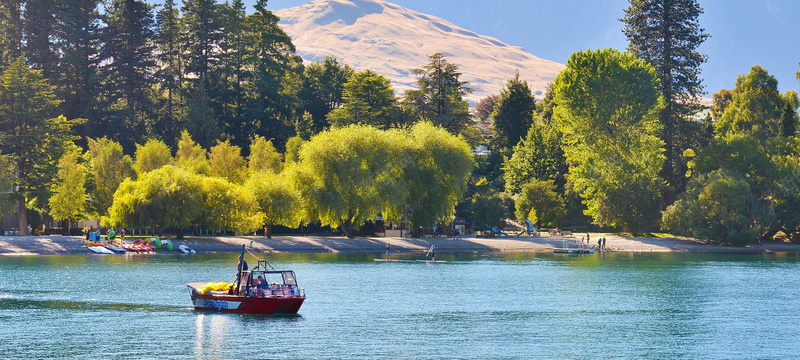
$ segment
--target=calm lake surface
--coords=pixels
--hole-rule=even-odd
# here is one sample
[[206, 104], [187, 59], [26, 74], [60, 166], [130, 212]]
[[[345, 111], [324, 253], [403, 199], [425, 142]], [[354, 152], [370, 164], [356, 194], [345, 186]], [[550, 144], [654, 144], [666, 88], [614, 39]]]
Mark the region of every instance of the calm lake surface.
[[783, 359], [800, 357], [800, 257], [794, 254], [743, 255], [670, 253], [666, 254], [601, 254], [578, 256], [543, 254], [477, 254], [436, 257], [446, 263], [415, 262], [410, 255], [401, 263], [379, 263], [372, 260], [381, 255], [285, 254], [267, 257], [277, 269], [293, 269], [308, 297], [298, 316], [275, 317], [194, 312], [185, 283], [200, 281], [229, 281], [235, 274], [236, 254], [123, 256], [93, 255], [0, 257], [0, 357], [5, 358], [365, 358], [509, 358], [668, 358]]

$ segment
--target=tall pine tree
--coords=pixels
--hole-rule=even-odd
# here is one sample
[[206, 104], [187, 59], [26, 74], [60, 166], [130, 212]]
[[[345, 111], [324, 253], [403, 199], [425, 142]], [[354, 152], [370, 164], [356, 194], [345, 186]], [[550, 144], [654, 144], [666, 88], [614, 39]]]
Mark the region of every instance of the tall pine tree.
[[423, 108], [414, 109], [410, 111], [430, 120], [435, 124], [443, 127], [452, 133], [458, 134], [465, 128], [470, 119], [468, 102], [463, 100], [463, 96], [474, 90], [467, 87], [468, 83], [459, 79], [462, 74], [458, 70], [458, 66], [448, 62], [444, 53], [436, 53], [428, 57], [430, 62], [421, 68], [411, 70], [418, 76], [417, 85], [420, 90], [410, 90], [406, 92], [406, 103], [411, 105], [418, 104]]
[[22, 12], [23, 0], [0, 0], [0, 71], [22, 54], [22, 41], [23, 33]]
[[98, 118], [94, 106], [99, 93], [98, 62], [100, 16], [98, 10], [98, 0], [65, 0], [55, 2], [54, 12], [56, 20], [51, 34], [53, 50], [57, 57], [54, 67], [49, 71], [45, 67], [45, 75], [49, 74], [50, 83], [56, 86], [56, 94], [62, 101], [60, 108], [61, 113], [69, 119], [78, 118], [84, 118], [89, 119], [85, 129], [78, 129], [79, 135], [95, 136], [104, 133], [105, 129], [96, 126], [95, 122]]
[[664, 194], [667, 204], [671, 203], [673, 194], [682, 190], [685, 185], [686, 160], [682, 156], [683, 151], [689, 148], [699, 148], [706, 140], [698, 134], [703, 134], [702, 123], [692, 119], [701, 108], [698, 99], [704, 92], [700, 76], [700, 66], [706, 61], [707, 56], [698, 52], [697, 48], [709, 37], [699, 25], [698, 18], [703, 12], [697, 0], [631, 0], [630, 5], [625, 11], [625, 15], [621, 20], [625, 25], [623, 30], [629, 42], [628, 51], [652, 64], [660, 81], [660, 92], [667, 104], [659, 116], [663, 127], [661, 138], [665, 143], [666, 161], [661, 173], [669, 184], [669, 190]]
[[177, 138], [180, 131], [178, 121], [181, 117], [180, 110], [183, 73], [181, 57], [182, 51], [181, 37], [183, 32], [180, 20], [179, 10], [174, 0], [165, 0], [163, 6], [156, 12], [156, 29], [154, 37], [156, 52], [157, 70], [155, 75], [161, 94], [162, 103], [158, 119], [158, 127], [162, 132], [162, 136], [167, 144], [172, 145]]
[[254, 132], [276, 140], [280, 148], [288, 137], [289, 125], [292, 119], [286, 117], [291, 115], [286, 107], [286, 103], [282, 98], [282, 81], [290, 68], [290, 55], [296, 51], [290, 37], [278, 26], [279, 18], [266, 8], [267, 0], [258, 0], [254, 6], [255, 12], [248, 16], [249, 53], [247, 66], [253, 69], [252, 80], [249, 84], [248, 90], [249, 106], [249, 127], [244, 130]]
[[103, 107], [104, 113], [102, 124], [106, 133], [117, 139], [126, 150], [132, 151], [136, 143], [142, 143], [149, 138], [158, 137], [159, 132], [154, 131], [152, 93], [155, 82], [152, 71], [155, 66], [154, 49], [152, 41], [154, 34], [154, 20], [152, 14], [152, 6], [140, 0], [114, 0], [105, 12], [104, 19], [107, 25], [102, 31], [102, 46], [100, 55], [103, 60], [102, 66], [104, 99]]

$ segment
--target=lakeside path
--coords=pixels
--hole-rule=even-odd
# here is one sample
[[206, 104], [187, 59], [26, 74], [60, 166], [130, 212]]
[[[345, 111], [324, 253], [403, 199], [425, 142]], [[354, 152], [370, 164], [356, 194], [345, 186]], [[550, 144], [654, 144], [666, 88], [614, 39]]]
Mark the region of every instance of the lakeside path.
[[[179, 253], [176, 245], [185, 244], [200, 253], [235, 253], [239, 251], [242, 244], [248, 244], [253, 241], [254, 251], [258, 253], [384, 253], [387, 243], [391, 244], [393, 254], [414, 253], [424, 253], [434, 244], [438, 253], [485, 252], [549, 252], [556, 248], [568, 246], [580, 246], [581, 234], [573, 236], [549, 236], [537, 237], [519, 236], [487, 238], [465, 237], [461, 240], [446, 238], [436, 238], [362, 237], [350, 239], [342, 237], [307, 236], [274, 236], [271, 240], [261, 236], [189, 237], [183, 240], [173, 240], [175, 249], [172, 253]], [[625, 252], [696, 252], [741, 253], [782, 252], [800, 253], [800, 244], [776, 243], [767, 243], [762, 246], [754, 245], [743, 248], [704, 244], [690, 239], [674, 238], [627, 238], [601, 233], [591, 233], [592, 244], [596, 246], [598, 238], [607, 237], [607, 247], [610, 251]], [[55, 236], [0, 236], [0, 255], [37, 255], [90, 254], [83, 246], [83, 237]], [[170, 253], [165, 250], [157, 250], [156, 253]]]

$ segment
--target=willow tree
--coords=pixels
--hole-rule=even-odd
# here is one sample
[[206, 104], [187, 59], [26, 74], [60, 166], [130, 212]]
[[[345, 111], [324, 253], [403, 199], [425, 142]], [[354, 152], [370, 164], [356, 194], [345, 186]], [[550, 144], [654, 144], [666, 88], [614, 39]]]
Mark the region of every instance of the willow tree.
[[289, 227], [297, 227], [303, 219], [301, 203], [299, 195], [288, 177], [283, 174], [277, 174], [270, 171], [265, 171], [257, 173], [253, 173], [244, 187], [252, 193], [261, 211], [264, 215], [264, 221], [267, 226], [266, 236], [271, 239], [271, 230], [273, 225], [281, 225]]
[[372, 127], [354, 125], [317, 134], [309, 142], [305, 143], [300, 151], [300, 161], [291, 173], [309, 215], [319, 219], [323, 226], [331, 226], [340, 228], [347, 237], [353, 237], [353, 231], [388, 208], [398, 208], [405, 205], [407, 191], [402, 180], [403, 168], [402, 159], [405, 137], [396, 131], [384, 132]]
[[406, 159], [403, 175], [408, 193], [406, 203], [412, 210], [412, 221], [414, 225], [429, 228], [434, 227], [437, 221], [444, 223], [451, 221], [455, 211], [456, 204], [461, 200], [466, 188], [468, 179], [474, 167], [473, 156], [469, 146], [466, 142], [429, 122], [421, 122], [414, 125], [408, 132], [406, 146], [406, 155], [400, 159]]
[[661, 127], [657, 117], [664, 103], [658, 91], [659, 81], [652, 66], [630, 54], [611, 49], [590, 51], [580, 51], [572, 54], [563, 70], [556, 79], [555, 84], [557, 106], [554, 115], [563, 136], [563, 147], [569, 167], [568, 180], [572, 182], [576, 191], [580, 193], [587, 208], [585, 212], [598, 225], [622, 225], [626, 231], [637, 232], [640, 226], [658, 218], [660, 191], [664, 184], [659, 175], [664, 159], [663, 141], [658, 138]]
[[178, 238], [182, 238], [182, 229], [197, 224], [200, 218], [203, 204], [203, 182], [201, 177], [186, 170], [169, 165], [146, 173], [136, 180], [126, 179], [120, 185], [115, 194], [113, 204], [108, 210], [108, 217], [104, 218], [104, 223], [111, 226], [134, 227], [162, 230], [169, 228], [176, 228]]
[[202, 177], [202, 211], [199, 223], [215, 230], [229, 230], [244, 234], [251, 234], [262, 226], [264, 219], [264, 214], [260, 211], [258, 203], [251, 192], [241, 185], [229, 181], [223, 178], [211, 177]]

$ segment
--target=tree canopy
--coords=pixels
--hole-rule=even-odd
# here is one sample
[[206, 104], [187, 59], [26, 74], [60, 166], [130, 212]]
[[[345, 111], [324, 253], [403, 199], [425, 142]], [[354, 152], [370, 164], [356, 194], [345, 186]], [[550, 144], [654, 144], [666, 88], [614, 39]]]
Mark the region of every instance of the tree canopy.
[[555, 118], [564, 137], [564, 151], [569, 167], [568, 179], [581, 195], [587, 208], [586, 212], [597, 225], [621, 225], [627, 230], [635, 233], [639, 227], [656, 219], [660, 207], [658, 200], [664, 182], [659, 176], [663, 160], [663, 142], [657, 137], [661, 128], [657, 116], [664, 103], [658, 91], [658, 81], [653, 67], [629, 53], [621, 53], [615, 49], [575, 52], [569, 59], [565, 68], [555, 80], [556, 102]]

